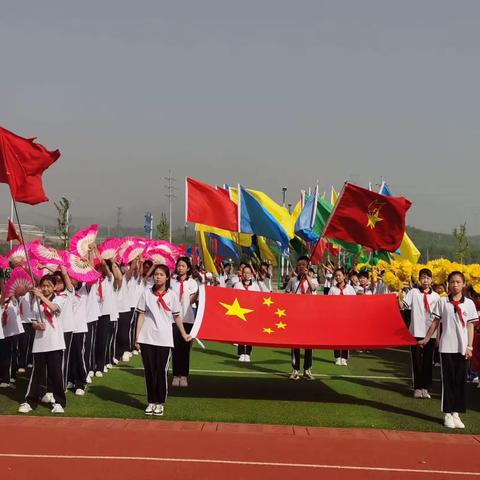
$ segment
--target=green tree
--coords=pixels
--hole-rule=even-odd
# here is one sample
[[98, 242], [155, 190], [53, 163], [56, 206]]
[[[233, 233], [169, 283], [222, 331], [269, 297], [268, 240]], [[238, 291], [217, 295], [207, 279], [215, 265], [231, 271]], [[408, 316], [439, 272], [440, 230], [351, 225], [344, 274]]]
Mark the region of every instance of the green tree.
[[166, 215], [163, 211], [161, 214], [159, 223], [156, 226], [156, 238], [162, 240], [168, 240], [169, 236], [169, 223]]
[[470, 246], [467, 234], [466, 221], [464, 224], [454, 228], [453, 235], [456, 241], [455, 258], [458, 262], [463, 263], [465, 259], [470, 253]]
[[70, 210], [71, 202], [67, 198], [63, 197], [58, 203], [54, 202], [55, 207], [57, 211], [57, 233], [61, 241], [64, 248], [67, 248], [70, 236], [70, 227], [71, 219]]

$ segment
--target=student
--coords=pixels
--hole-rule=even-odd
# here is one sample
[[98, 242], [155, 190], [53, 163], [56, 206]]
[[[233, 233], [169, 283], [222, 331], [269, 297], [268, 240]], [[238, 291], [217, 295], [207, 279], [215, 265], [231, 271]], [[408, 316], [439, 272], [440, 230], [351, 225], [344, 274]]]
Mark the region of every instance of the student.
[[[411, 311], [411, 316], [409, 330], [417, 341], [424, 338], [432, 323], [432, 314], [440, 297], [432, 288], [432, 273], [428, 268], [424, 268], [419, 271], [419, 287], [412, 289], [407, 293], [402, 302], [403, 308]], [[433, 358], [437, 334], [435, 331], [432, 335], [428, 343], [420, 347], [417, 345], [411, 346], [412, 377], [414, 391], [413, 395], [415, 398], [431, 399], [430, 392], [432, 385], [432, 376]]]
[[369, 281], [369, 276], [368, 272], [364, 271], [361, 271], [358, 275], [358, 284], [357, 288], [355, 288], [356, 293], [362, 295], [372, 295], [373, 293], [373, 288]]
[[96, 364], [95, 357], [95, 348], [97, 325], [98, 320], [101, 314], [98, 291], [98, 281], [87, 287], [88, 293], [86, 309], [87, 311], [87, 331], [85, 340], [84, 359], [86, 367], [88, 373], [86, 381], [88, 383], [92, 383], [92, 379], [94, 375], [94, 369]]
[[[35, 332], [33, 347], [33, 366], [25, 400], [18, 409], [18, 413], [29, 413], [35, 408], [40, 400], [53, 404], [52, 413], [58, 414], [63, 413], [66, 405], [65, 387], [62, 369], [65, 346], [65, 340], [62, 323], [59, 319], [61, 308], [65, 300], [61, 297], [55, 296], [54, 291], [57, 280], [54, 275], [45, 275], [40, 281], [39, 288], [33, 288], [32, 292], [39, 300], [40, 312], [36, 301], [33, 307], [35, 321], [31, 322]], [[53, 392], [49, 399], [45, 399], [47, 392]]]
[[18, 307], [21, 318], [24, 333], [19, 335], [18, 341], [19, 345], [18, 352], [18, 373], [25, 373], [27, 368], [32, 367], [32, 349], [35, 333], [32, 326], [32, 311], [33, 303], [35, 300], [32, 292], [28, 292], [18, 299]]
[[471, 299], [464, 297], [463, 292], [466, 285], [465, 276], [459, 270], [449, 273], [448, 280], [448, 286], [449, 296], [441, 298], [437, 303], [433, 311], [433, 321], [424, 339], [417, 342], [420, 347], [425, 347], [440, 324], [442, 329], [440, 339], [439, 349], [441, 357], [442, 389], [442, 410], [445, 415], [443, 424], [448, 428], [466, 428], [458, 414], [466, 412], [465, 391], [465, 383], [468, 361], [472, 356], [474, 332], [474, 323], [478, 321], [478, 314], [475, 304]]
[[[198, 283], [191, 277], [192, 267], [189, 257], [179, 257], [176, 263], [176, 279], [172, 279], [171, 284], [172, 291], [179, 297], [181, 308], [181, 315], [185, 332], [189, 334], [194, 325], [195, 318], [192, 306], [198, 299]], [[189, 371], [191, 342], [184, 340], [181, 332], [175, 323], [173, 327], [174, 349], [172, 355], [172, 366], [173, 374], [172, 387], [187, 387]]]
[[145, 378], [148, 404], [145, 410], [145, 415], [163, 415], [168, 388], [168, 380], [167, 376], [171, 350], [174, 346], [172, 324], [175, 323], [185, 341], [191, 341], [191, 336], [185, 332], [180, 314], [181, 306], [178, 297], [170, 288], [170, 273], [168, 267], [164, 265], [156, 265], [153, 271], [153, 277], [154, 283], [152, 287], [145, 290], [140, 299], [137, 308], [139, 314], [137, 323], [136, 340], [137, 347], [141, 353], [145, 371]]
[[[243, 263], [241, 265], [241, 270], [240, 281], [235, 284], [233, 288], [239, 290], [254, 291], [259, 292], [260, 290], [259, 286], [254, 280], [253, 274], [254, 276], [253, 270], [251, 266]], [[239, 357], [239, 362], [251, 362], [252, 345], [243, 345], [239, 344], [237, 348], [237, 353]]]
[[271, 266], [267, 262], [261, 261], [260, 268], [257, 274], [257, 281], [260, 291], [265, 292], [273, 292], [272, 283]]
[[[295, 275], [289, 281], [285, 290], [286, 293], [302, 294], [314, 295], [317, 293], [318, 283], [312, 274], [308, 272], [309, 262], [309, 258], [306, 256], [300, 256], [297, 260]], [[289, 377], [292, 380], [296, 380], [300, 379], [300, 358], [301, 354], [300, 349], [296, 348], [291, 350], [292, 358], [292, 371]], [[313, 353], [312, 349], [304, 349], [304, 364], [303, 362], [304, 371], [303, 378], [309, 380], [314, 380], [314, 377], [311, 371], [313, 360]]]
[[232, 283], [232, 266], [229, 260], [224, 260], [221, 265], [221, 271], [220, 275], [216, 279], [219, 286], [223, 288], [230, 288], [233, 286]]
[[[331, 287], [329, 291], [328, 295], [356, 295], [354, 288], [346, 283], [346, 278], [344, 270], [342, 268], [338, 268], [334, 270], [333, 275], [336, 285]], [[349, 350], [334, 350], [335, 365], [343, 366], [347, 366], [348, 362], [349, 354]]]

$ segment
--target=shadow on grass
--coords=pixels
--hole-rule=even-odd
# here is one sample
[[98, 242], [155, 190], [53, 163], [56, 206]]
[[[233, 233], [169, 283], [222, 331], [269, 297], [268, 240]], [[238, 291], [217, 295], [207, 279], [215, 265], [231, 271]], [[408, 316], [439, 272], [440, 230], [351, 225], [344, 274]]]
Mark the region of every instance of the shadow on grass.
[[[102, 400], [116, 403], [121, 405], [139, 409], [145, 408], [144, 402], [144, 392], [140, 395], [137, 393], [124, 391], [103, 385], [97, 385], [91, 388], [91, 393], [95, 396]], [[138, 396], [142, 397], [142, 401], [135, 397]], [[143, 370], [142, 375], [143, 377]]]

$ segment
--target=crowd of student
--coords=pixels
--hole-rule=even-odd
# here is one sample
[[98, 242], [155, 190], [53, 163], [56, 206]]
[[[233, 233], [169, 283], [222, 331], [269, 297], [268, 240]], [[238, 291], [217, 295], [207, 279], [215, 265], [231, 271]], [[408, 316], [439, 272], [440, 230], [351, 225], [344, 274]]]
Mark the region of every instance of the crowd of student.
[[[208, 283], [219, 287], [268, 292], [273, 290], [271, 265], [262, 262], [257, 269], [243, 261], [235, 272], [230, 261], [223, 262], [217, 277], [193, 267], [188, 257], [178, 257], [172, 279], [169, 268], [138, 257], [126, 265], [103, 259], [92, 243], [88, 260], [101, 275], [98, 281], [86, 285], [70, 277], [65, 268], [61, 267], [42, 277], [30, 291], [6, 299], [2, 293], [2, 327], [0, 331], [0, 388], [6, 388], [15, 382], [17, 373], [24, 373], [31, 368], [25, 400], [18, 408], [19, 413], [29, 413], [41, 402], [52, 404], [52, 413], [63, 413], [66, 405], [66, 392], [69, 388], [78, 396], [84, 396], [88, 384], [107, 373], [116, 364], [141, 353], [144, 367], [148, 404], [144, 412], [149, 415], [162, 415], [168, 391], [168, 370], [171, 359], [173, 372], [172, 387], [187, 387], [190, 367], [191, 330], [195, 319], [195, 309], [200, 283]], [[473, 291], [468, 289], [462, 272], [451, 272], [447, 286], [432, 286], [432, 272], [423, 268], [415, 285], [405, 285], [405, 291], [398, 294], [402, 310], [409, 313], [407, 323], [418, 344], [412, 347], [412, 378], [415, 398], [430, 399], [435, 348], [439, 351], [442, 369], [442, 409], [445, 414], [444, 425], [450, 428], [465, 428], [459, 414], [465, 412], [465, 380], [469, 362], [474, 352], [474, 324], [478, 319], [480, 304]], [[330, 263], [322, 266], [317, 274], [309, 265], [309, 257], [300, 257], [285, 287], [286, 294], [317, 295], [322, 282], [324, 295], [370, 295], [388, 293], [388, 289], [382, 281], [373, 282], [366, 271], [346, 273]], [[291, 380], [315, 380], [312, 371], [312, 350], [304, 350], [303, 375], [300, 374], [301, 349], [292, 349], [292, 365]], [[252, 358], [252, 345], [237, 345], [239, 362], [250, 362]], [[339, 366], [347, 366], [349, 351], [334, 351], [334, 363]]]

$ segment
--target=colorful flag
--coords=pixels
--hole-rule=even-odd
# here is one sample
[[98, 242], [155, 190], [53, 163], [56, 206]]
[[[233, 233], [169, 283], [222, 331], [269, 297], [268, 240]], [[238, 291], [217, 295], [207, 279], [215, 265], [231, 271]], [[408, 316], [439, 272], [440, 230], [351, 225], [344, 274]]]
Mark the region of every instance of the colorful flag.
[[216, 267], [215, 263], [208, 249], [204, 232], [197, 232], [200, 254], [203, 261], [203, 264], [207, 272], [209, 272], [215, 275], [218, 275], [218, 271]]
[[20, 236], [17, 232], [16, 228], [12, 221], [9, 218], [8, 223], [8, 228], [6, 241], [8, 242], [11, 241], [16, 240], [21, 243], [23, 243], [23, 242]]
[[238, 231], [238, 215], [237, 206], [230, 199], [221, 188], [218, 189], [194, 179], [186, 177], [186, 221], [196, 223], [207, 225], [231, 231]]
[[265, 238], [261, 236], [256, 236], [261, 261], [266, 261], [270, 263], [274, 266], [277, 266], [277, 258], [268, 245], [266, 240]]
[[333, 186], [331, 188], [331, 193], [330, 202], [333, 207], [337, 202], [338, 198], [338, 194]]
[[1, 127], [0, 128], [0, 182], [9, 184], [11, 192], [12, 198], [17, 201], [34, 205], [48, 200], [43, 189], [42, 180], [42, 173], [60, 157], [59, 150], [49, 151], [42, 145], [34, 142], [35, 138], [31, 139], [27, 139], [19, 136]]
[[216, 239], [217, 245], [216, 255], [220, 257], [225, 257], [229, 258], [238, 259], [239, 257], [238, 253], [233, 242], [227, 238], [214, 234], [210, 234], [212, 238]]
[[337, 203], [323, 235], [327, 238], [359, 244], [375, 250], [395, 251], [400, 246], [405, 232], [406, 214], [412, 203], [403, 197], [387, 197], [347, 182]]
[[269, 293], [207, 287], [200, 290], [198, 314], [191, 335], [201, 339], [231, 343], [284, 347], [333, 349], [382, 348], [398, 346], [414, 345], [416, 342], [409, 332], [399, 312], [397, 299], [395, 295], [350, 296], [294, 295], [279, 293]]
[[209, 233], [217, 235], [227, 239], [243, 247], [250, 247], [252, 243], [252, 235], [243, 233], [233, 232], [226, 230], [218, 228], [200, 224], [195, 224], [195, 231], [201, 231], [205, 233]]

